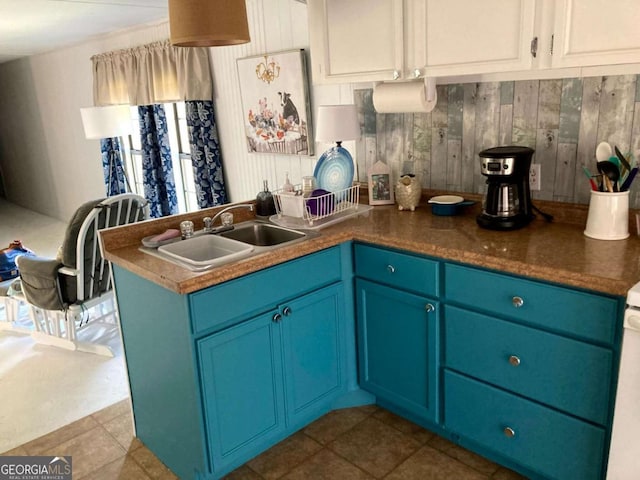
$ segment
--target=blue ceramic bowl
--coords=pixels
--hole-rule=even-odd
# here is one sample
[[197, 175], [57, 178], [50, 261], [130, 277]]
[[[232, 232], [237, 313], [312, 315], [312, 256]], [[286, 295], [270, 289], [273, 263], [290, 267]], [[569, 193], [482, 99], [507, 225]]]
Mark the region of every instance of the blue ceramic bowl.
[[459, 214], [465, 206], [474, 205], [475, 201], [465, 201], [462, 197], [450, 195], [434, 197], [427, 202], [431, 204], [433, 214], [440, 216], [451, 216]]

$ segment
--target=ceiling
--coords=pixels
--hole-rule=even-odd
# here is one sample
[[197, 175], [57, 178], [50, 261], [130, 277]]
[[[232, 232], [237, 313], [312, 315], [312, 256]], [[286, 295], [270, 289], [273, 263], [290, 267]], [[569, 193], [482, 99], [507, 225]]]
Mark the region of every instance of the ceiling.
[[0, 0], [0, 63], [22, 57], [45, 52], [80, 43], [88, 38], [139, 25], [158, 22], [168, 18], [168, 0]]

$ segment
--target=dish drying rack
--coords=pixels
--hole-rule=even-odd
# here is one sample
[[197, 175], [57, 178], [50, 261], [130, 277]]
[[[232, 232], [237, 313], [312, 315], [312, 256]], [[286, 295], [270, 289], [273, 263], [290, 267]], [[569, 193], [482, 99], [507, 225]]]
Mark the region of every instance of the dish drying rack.
[[281, 226], [292, 228], [299, 228], [318, 229], [333, 223], [336, 223], [346, 218], [369, 210], [366, 205], [359, 205], [359, 184], [347, 188], [315, 197], [303, 197], [301, 185], [294, 185], [294, 192], [286, 192], [281, 189], [273, 192], [276, 214], [270, 217], [271, 221]]

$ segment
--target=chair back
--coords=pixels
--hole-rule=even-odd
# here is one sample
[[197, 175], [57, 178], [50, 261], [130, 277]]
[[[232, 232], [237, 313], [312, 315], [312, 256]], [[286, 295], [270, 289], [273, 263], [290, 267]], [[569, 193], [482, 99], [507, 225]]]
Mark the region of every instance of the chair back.
[[86, 203], [78, 209], [68, 228], [62, 248], [61, 259], [64, 266], [75, 269], [79, 272], [76, 278], [70, 278], [63, 287], [65, 300], [69, 303], [81, 303], [98, 296], [112, 288], [109, 264], [103, 257], [99, 237], [97, 232], [101, 229], [124, 225], [147, 219], [147, 201], [141, 196], [130, 193], [125, 193]]

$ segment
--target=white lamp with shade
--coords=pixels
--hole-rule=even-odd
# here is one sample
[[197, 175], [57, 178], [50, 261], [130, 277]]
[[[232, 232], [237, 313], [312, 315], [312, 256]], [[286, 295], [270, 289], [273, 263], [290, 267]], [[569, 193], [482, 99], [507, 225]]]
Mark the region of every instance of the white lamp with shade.
[[[115, 106], [92, 107], [81, 108], [81, 113], [86, 139], [99, 139], [119, 137], [129, 135], [132, 131], [132, 124], [130, 114], [130, 110], [128, 105], [113, 105]], [[109, 158], [109, 166], [108, 189], [112, 182], [113, 176], [117, 174], [117, 169], [115, 155], [113, 151]], [[127, 189], [127, 192], [131, 192], [129, 181], [126, 172], [123, 167], [123, 174]]]
[[350, 187], [353, 181], [354, 169], [353, 158], [346, 149], [342, 147], [341, 142], [360, 139], [360, 125], [359, 127], [356, 105], [327, 105], [319, 106], [316, 122], [316, 140], [322, 142], [336, 142], [336, 146], [334, 146], [322, 154], [318, 161], [314, 174], [320, 188], [331, 191]]

